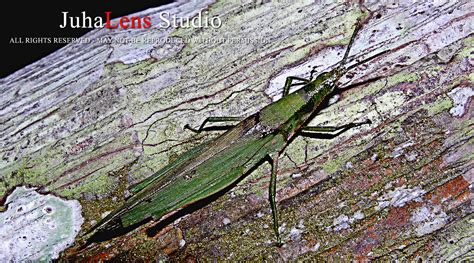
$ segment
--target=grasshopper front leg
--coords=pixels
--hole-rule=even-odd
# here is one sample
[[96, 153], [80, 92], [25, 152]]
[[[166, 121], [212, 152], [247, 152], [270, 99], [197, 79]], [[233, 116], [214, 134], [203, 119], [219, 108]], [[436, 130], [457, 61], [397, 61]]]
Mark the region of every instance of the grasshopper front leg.
[[[203, 122], [198, 129], [194, 129], [188, 124], [185, 125], [184, 128], [192, 131], [196, 133], [199, 133], [206, 129], [205, 126], [207, 123], [222, 122], [231, 122], [240, 121], [244, 119], [241, 117], [207, 117]], [[283, 91], [283, 97], [287, 96], [289, 93], [290, 88], [293, 86], [305, 85], [310, 82], [310, 80], [303, 78], [294, 76], [290, 76], [286, 78], [285, 85]], [[294, 80], [302, 81], [299, 83], [293, 83]]]
[[[290, 76], [286, 78], [285, 85], [283, 91], [283, 97], [287, 96], [289, 93], [289, 91], [292, 86], [305, 85], [311, 81], [309, 80], [304, 78], [292, 76]], [[295, 80], [302, 81], [299, 83], [291, 83]]]

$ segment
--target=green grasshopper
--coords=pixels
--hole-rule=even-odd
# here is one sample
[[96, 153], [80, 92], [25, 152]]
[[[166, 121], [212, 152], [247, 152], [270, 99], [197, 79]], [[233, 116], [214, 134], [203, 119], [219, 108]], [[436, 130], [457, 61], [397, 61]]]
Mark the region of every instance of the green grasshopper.
[[[205, 142], [183, 154], [154, 174], [131, 188], [132, 195], [124, 204], [93, 227], [86, 235], [94, 232], [88, 243], [107, 239], [93, 239], [94, 236], [100, 236], [115, 237], [118, 233], [123, 234], [140, 225], [152, 219], [157, 221], [170, 214], [224, 190], [246, 176], [257, 166], [266, 160], [270, 162], [272, 168], [269, 189], [269, 200], [271, 205], [273, 221], [273, 228], [278, 244], [281, 244], [279, 229], [277, 205], [275, 201], [276, 189], [276, 182], [279, 156], [294, 137], [303, 132], [315, 132], [332, 133], [337, 132], [333, 137], [351, 128], [366, 124], [371, 124], [370, 120], [356, 123], [351, 123], [337, 127], [305, 126], [338, 89], [337, 82], [348, 70], [367, 61], [373, 57], [344, 68], [356, 35], [362, 24], [359, 19], [342, 59], [337, 67], [328, 72], [321, 73], [312, 81], [313, 69], [310, 79], [295, 77], [287, 77], [283, 91], [283, 98], [268, 105], [256, 113], [246, 118], [232, 117], [208, 117], [197, 130], [186, 124], [186, 128], [198, 133], [204, 130], [207, 123], [233, 121], [240, 121], [215, 139]], [[298, 85], [303, 87], [290, 94], [290, 87]]]

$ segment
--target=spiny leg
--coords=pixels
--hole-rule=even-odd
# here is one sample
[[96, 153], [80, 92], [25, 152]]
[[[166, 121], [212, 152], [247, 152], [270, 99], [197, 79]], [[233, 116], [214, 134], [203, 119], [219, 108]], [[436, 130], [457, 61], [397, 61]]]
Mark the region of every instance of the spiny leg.
[[272, 169], [270, 182], [269, 187], [269, 199], [271, 207], [272, 213], [273, 223], [273, 227], [277, 240], [277, 244], [279, 247], [282, 243], [281, 244], [281, 239], [279, 231], [278, 214], [277, 206], [275, 198], [276, 198], [276, 186], [277, 178], [278, 162], [279, 154], [274, 155], [276, 156], [270, 156], [271, 160]]
[[192, 128], [189, 124], [187, 124], [183, 127], [186, 129], [188, 129], [196, 133], [199, 133], [205, 129], [205, 125], [208, 123], [219, 122], [230, 122], [239, 121], [243, 120], [243, 117], [209, 117], [205, 119], [198, 129], [196, 129]]
[[[311, 81], [310, 80], [303, 78], [292, 76], [290, 76], [286, 78], [285, 85], [283, 91], [283, 97], [287, 96], [289, 94], [290, 88], [291, 87], [293, 86], [304, 85]], [[301, 83], [291, 83], [295, 80], [301, 81]]]
[[302, 135], [309, 135], [313, 133], [330, 133], [338, 131], [340, 131], [334, 134], [329, 134], [329, 138], [333, 138], [338, 136], [339, 135], [352, 128], [361, 126], [366, 124], [370, 124], [373, 123], [369, 120], [367, 120], [363, 122], [355, 122], [339, 126], [308, 126], [304, 127], [301, 129]]
[[316, 66], [314, 66], [311, 71], [310, 74], [310, 80], [309, 78], [310, 81], [314, 79], [313, 78], [314, 74], [318, 71], [316, 71]]

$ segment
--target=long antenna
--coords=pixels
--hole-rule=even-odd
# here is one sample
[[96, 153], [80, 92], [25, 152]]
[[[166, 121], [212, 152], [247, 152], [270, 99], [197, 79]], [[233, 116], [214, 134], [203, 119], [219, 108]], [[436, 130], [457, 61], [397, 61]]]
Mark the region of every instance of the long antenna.
[[349, 43], [347, 47], [344, 55], [341, 61], [340, 60], [340, 64], [338, 67], [338, 68], [342, 68], [345, 64], [349, 55], [351, 48], [357, 35], [357, 34], [361, 28], [362, 27], [361, 18], [358, 18], [357, 21], [356, 26], [353, 32]]

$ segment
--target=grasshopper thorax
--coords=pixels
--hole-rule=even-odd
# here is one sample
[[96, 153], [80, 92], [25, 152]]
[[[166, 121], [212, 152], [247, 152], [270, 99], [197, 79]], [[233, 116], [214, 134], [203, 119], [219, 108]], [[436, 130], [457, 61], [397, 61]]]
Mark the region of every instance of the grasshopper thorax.
[[335, 68], [334, 70], [327, 72], [322, 73], [316, 77], [316, 79], [307, 84], [304, 88], [305, 98], [306, 96], [306, 101], [311, 101], [317, 104], [319, 104], [336, 89], [336, 83], [339, 78], [337, 73], [339, 72]]

